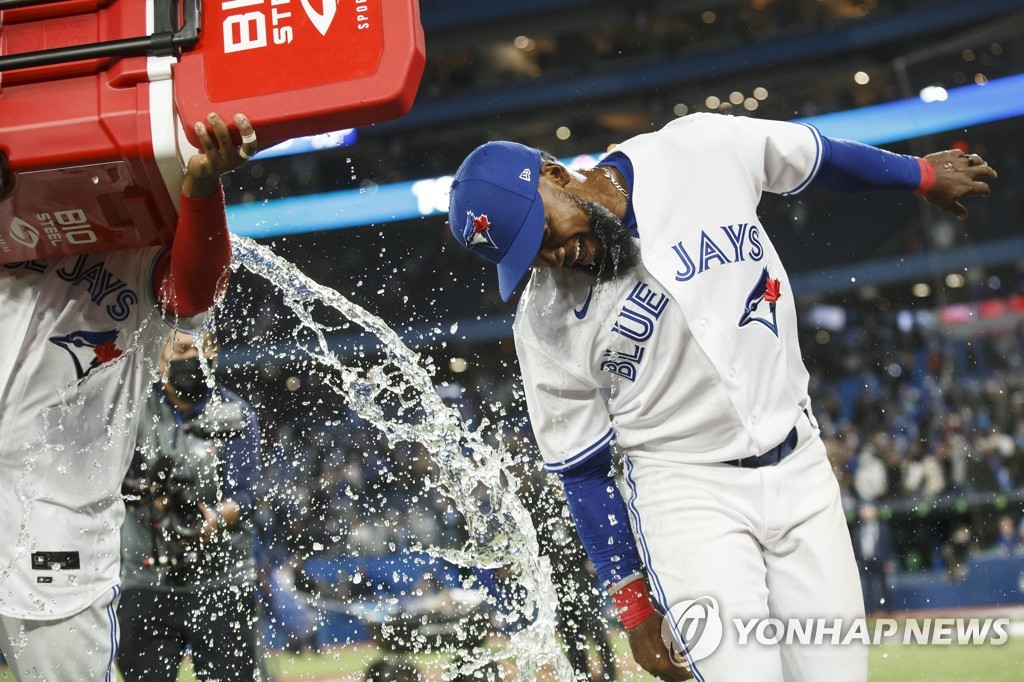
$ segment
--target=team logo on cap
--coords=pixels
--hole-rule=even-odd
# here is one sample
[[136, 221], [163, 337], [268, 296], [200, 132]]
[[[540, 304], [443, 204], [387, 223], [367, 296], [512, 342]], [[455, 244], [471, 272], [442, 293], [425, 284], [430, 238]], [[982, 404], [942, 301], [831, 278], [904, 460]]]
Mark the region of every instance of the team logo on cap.
[[79, 381], [83, 379], [93, 370], [122, 356], [124, 351], [116, 346], [115, 342], [118, 335], [118, 330], [113, 330], [98, 332], [79, 330], [63, 336], [54, 336], [49, 338], [50, 342], [68, 352], [74, 364]]
[[781, 285], [780, 280], [771, 278], [766, 267], [764, 268], [757, 282], [747, 298], [742, 316], [739, 321], [740, 327], [756, 322], [764, 325], [774, 334], [778, 337], [778, 330], [776, 314], [776, 305], [781, 295]]
[[467, 221], [464, 230], [464, 241], [467, 247], [483, 247], [497, 249], [497, 246], [489, 235], [490, 223], [486, 213], [478, 216], [467, 210]]

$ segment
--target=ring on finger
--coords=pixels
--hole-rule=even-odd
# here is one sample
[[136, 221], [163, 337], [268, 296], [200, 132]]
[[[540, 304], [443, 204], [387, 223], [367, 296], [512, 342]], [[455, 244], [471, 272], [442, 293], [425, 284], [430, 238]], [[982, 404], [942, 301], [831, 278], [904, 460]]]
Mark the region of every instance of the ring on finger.
[[251, 159], [251, 155], [246, 152], [244, 148], [239, 147], [238, 150], [239, 155], [245, 160]]

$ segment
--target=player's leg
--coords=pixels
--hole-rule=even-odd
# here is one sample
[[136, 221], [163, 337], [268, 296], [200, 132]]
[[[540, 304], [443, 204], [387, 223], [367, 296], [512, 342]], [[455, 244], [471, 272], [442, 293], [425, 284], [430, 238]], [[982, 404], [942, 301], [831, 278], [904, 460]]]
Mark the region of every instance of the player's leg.
[[18, 619], [0, 616], [0, 645], [18, 682], [101, 682], [112, 678], [118, 638], [118, 630], [115, 612], [120, 588], [113, 588], [83, 611], [67, 618], [41, 621]]
[[816, 436], [778, 465], [768, 478], [769, 508], [774, 512], [769, 518], [770, 525], [778, 534], [765, 540], [765, 560], [768, 570], [769, 601], [773, 617], [803, 623], [810, 619], [824, 619], [831, 624], [841, 618], [843, 628], [835, 645], [830, 631], [824, 631], [820, 644], [796, 637], [791, 644], [782, 643], [786, 679], [803, 681], [862, 682], [867, 679], [867, 648], [857, 643], [842, 643], [847, 630], [865, 615], [861, 585], [837, 482], [826, 457], [823, 442]]
[[190, 613], [190, 641], [192, 645], [192, 656], [197, 679], [224, 682], [249, 682], [256, 677], [256, 616], [254, 586], [241, 586], [197, 591], [193, 607]]
[[121, 644], [117, 657], [117, 663], [125, 682], [175, 682], [185, 648], [184, 614], [186, 602], [182, 595], [164, 590], [130, 589], [124, 591], [118, 610], [118, 616], [121, 629]]
[[[706, 626], [697, 641], [687, 641], [698, 660], [692, 669], [696, 680], [757, 680], [761, 682], [782, 682], [782, 664], [778, 647], [761, 646], [751, 641], [742, 644], [739, 631], [733, 626], [733, 619], [767, 618], [769, 612], [766, 571], [756, 533], [761, 496], [757, 472], [724, 465], [689, 465], [639, 459], [627, 463], [626, 479], [632, 493], [628, 500], [637, 537], [656, 599], [665, 611], [697, 598], [714, 598], [718, 608], [717, 615], [710, 609], [690, 612]], [[722, 640], [709, 656], [700, 659], [709, 645], [714, 645], [719, 632]], [[683, 628], [693, 635], [699, 631], [699, 623], [691, 621], [694, 629]]]

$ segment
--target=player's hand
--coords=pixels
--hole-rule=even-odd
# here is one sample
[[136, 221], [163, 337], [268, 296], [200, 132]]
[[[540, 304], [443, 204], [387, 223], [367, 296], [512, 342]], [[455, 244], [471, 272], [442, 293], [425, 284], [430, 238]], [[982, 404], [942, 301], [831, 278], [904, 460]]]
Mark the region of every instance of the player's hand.
[[220, 527], [220, 522], [221, 518], [218, 514], [203, 503], [199, 503], [198, 508], [203, 517], [204, 521], [198, 539], [200, 543], [205, 543], [210, 541]]
[[667, 649], [662, 638], [662, 623], [664, 619], [663, 614], [656, 613], [635, 627], [627, 631], [628, 639], [633, 657], [642, 668], [652, 675], [666, 682], [672, 682], [683, 681], [692, 679], [692, 675], [685, 667], [673, 662], [671, 653]]
[[210, 113], [205, 123], [201, 121], [195, 123], [195, 130], [203, 150], [189, 159], [182, 187], [183, 195], [199, 197], [209, 196], [216, 192], [220, 185], [220, 176], [240, 167], [258, 151], [254, 128], [243, 114], [236, 114], [234, 121], [242, 140], [241, 145], [235, 145], [227, 124], [217, 113]]
[[934, 185], [924, 196], [931, 203], [962, 219], [967, 217], [968, 213], [966, 209], [959, 201], [964, 196], [989, 196], [990, 190], [987, 181], [997, 177], [996, 172], [977, 154], [967, 154], [960, 150], [948, 150], [927, 155], [923, 159], [934, 167], [936, 176]]

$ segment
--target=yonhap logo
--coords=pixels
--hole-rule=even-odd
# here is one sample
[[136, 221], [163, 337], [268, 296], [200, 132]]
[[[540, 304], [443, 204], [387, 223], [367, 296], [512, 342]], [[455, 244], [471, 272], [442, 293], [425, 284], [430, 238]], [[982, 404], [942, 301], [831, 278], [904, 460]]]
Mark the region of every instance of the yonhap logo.
[[705, 596], [692, 600], [684, 601], [672, 607], [663, 622], [661, 635], [666, 647], [673, 652], [675, 662], [688, 668], [695, 662], [707, 658], [717, 649], [723, 639], [723, 626], [718, 603], [713, 597]]

